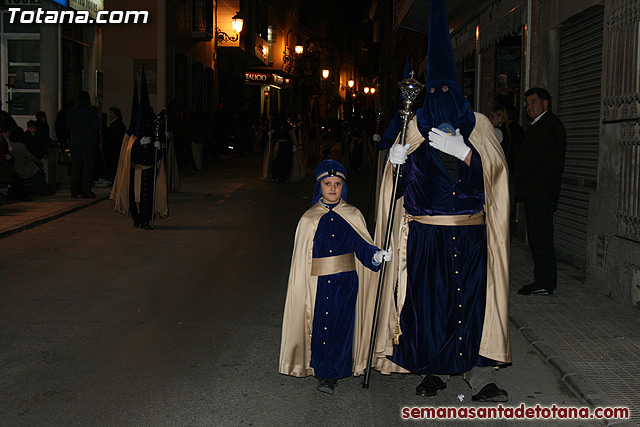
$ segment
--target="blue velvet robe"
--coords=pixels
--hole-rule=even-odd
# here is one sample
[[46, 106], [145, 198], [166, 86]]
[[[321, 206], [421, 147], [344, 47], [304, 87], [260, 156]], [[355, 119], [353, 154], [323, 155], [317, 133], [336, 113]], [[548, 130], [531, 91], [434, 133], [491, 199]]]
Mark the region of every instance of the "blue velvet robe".
[[[310, 366], [314, 368], [314, 375], [319, 378], [341, 378], [352, 375], [352, 352], [356, 301], [358, 293], [358, 278], [355, 270], [318, 277], [312, 330]], [[379, 249], [368, 243], [339, 215], [332, 211], [333, 206], [329, 205], [330, 211], [320, 219], [314, 238], [313, 249], [313, 258], [330, 257], [354, 252], [359, 261], [365, 266], [374, 271], [379, 271], [380, 265], [373, 265], [373, 254]]]
[[[134, 221], [134, 224], [147, 223], [152, 219], [154, 188], [154, 167], [141, 171], [141, 181], [140, 202], [138, 205], [135, 200], [135, 188], [134, 190], [135, 181], [134, 177], [135, 173], [135, 169], [131, 166], [130, 171], [129, 207], [131, 216]], [[162, 154], [161, 150], [156, 151], [152, 143], [142, 146], [138, 140], [136, 140], [131, 147], [131, 162], [143, 166], [153, 166], [156, 160], [160, 161]]]
[[[407, 292], [400, 319], [402, 333], [390, 359], [395, 363], [412, 372], [424, 374], [451, 374], [465, 372], [476, 366], [492, 366], [497, 363], [478, 355], [482, 332], [486, 294], [486, 272], [487, 258], [485, 225], [459, 226], [442, 226], [423, 224], [411, 220], [407, 245]], [[416, 216], [427, 215], [450, 215], [473, 214], [483, 210], [484, 200], [482, 165], [478, 152], [472, 147], [471, 166], [457, 161], [457, 180], [450, 176], [438, 151], [425, 142], [406, 160], [398, 194], [404, 197], [404, 206], [408, 214]]]

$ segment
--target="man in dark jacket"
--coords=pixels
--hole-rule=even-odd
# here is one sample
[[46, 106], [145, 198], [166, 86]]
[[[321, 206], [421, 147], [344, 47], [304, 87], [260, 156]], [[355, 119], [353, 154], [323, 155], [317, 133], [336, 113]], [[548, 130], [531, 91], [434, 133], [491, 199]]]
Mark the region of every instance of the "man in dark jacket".
[[557, 207], [561, 186], [561, 179], [564, 167], [566, 146], [566, 131], [561, 121], [551, 110], [551, 96], [547, 90], [540, 88], [532, 88], [525, 92], [526, 112], [532, 121], [528, 128], [517, 160], [516, 177], [516, 195], [524, 200], [529, 243], [534, 263], [534, 282], [521, 288], [518, 293], [524, 295], [551, 295], [556, 288], [557, 280], [557, 270], [554, 243], [553, 215]]
[[71, 197], [93, 198], [95, 195], [91, 190], [93, 179], [93, 170], [95, 158], [96, 143], [95, 134], [100, 130], [100, 124], [98, 116], [91, 107], [90, 102], [90, 97], [87, 92], [83, 91], [79, 93], [79, 101], [77, 105], [68, 112], [66, 123], [66, 127], [70, 134], [70, 142], [72, 162], [71, 193]]

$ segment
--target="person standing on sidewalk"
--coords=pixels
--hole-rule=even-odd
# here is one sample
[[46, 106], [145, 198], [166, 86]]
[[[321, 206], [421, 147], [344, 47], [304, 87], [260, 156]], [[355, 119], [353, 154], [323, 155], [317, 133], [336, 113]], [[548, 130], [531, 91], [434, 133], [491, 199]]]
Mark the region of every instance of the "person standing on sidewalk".
[[[382, 183], [376, 230], [376, 245], [384, 238], [393, 188], [393, 165], [404, 164], [398, 189], [399, 198], [394, 217], [392, 239], [393, 257], [384, 284], [375, 351], [375, 368], [383, 372], [409, 372], [424, 375], [423, 382], [416, 387], [416, 395], [433, 396], [445, 388], [451, 375], [463, 374], [472, 390], [472, 401], [507, 402], [509, 393], [497, 385], [496, 367], [511, 362], [508, 307], [509, 293], [509, 217], [508, 172], [504, 153], [488, 118], [472, 111], [457, 80], [445, 8], [442, 0], [431, 0], [425, 102], [408, 125], [406, 145], [392, 144]], [[445, 166], [445, 156], [453, 156], [457, 170], [449, 171]]]
[[557, 285], [557, 269], [554, 242], [554, 234], [553, 215], [556, 210], [561, 188], [561, 179], [564, 167], [566, 147], [566, 131], [561, 121], [551, 110], [551, 96], [546, 89], [535, 87], [525, 92], [526, 113], [532, 121], [526, 131], [522, 147], [517, 160], [516, 177], [516, 196], [524, 200], [527, 234], [534, 264], [534, 282], [519, 289], [518, 294], [525, 295], [552, 295]]
[[88, 92], [80, 91], [78, 98], [78, 104], [70, 110], [67, 116], [66, 127], [70, 134], [70, 143], [72, 163], [71, 192], [71, 197], [93, 198], [95, 195], [91, 190], [93, 179], [93, 171], [95, 159], [95, 134], [100, 130], [100, 122], [98, 117], [90, 105], [90, 96]]

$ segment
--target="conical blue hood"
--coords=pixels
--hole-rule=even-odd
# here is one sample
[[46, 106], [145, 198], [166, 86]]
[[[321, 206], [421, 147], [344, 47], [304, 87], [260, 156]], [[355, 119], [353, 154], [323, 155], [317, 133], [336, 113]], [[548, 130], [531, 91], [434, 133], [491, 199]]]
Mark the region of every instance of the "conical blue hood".
[[150, 104], [145, 71], [143, 65], [141, 77], [140, 98], [139, 112], [137, 119], [135, 134], [138, 139], [152, 135], [152, 125], [154, 118], [153, 111]]
[[457, 83], [455, 64], [452, 51], [446, 11], [443, 0], [431, 0], [428, 45], [428, 54], [426, 82], [446, 80]]
[[462, 91], [457, 79], [445, 7], [443, 0], [431, 0], [427, 61], [426, 90], [424, 105], [417, 113], [418, 128], [423, 136], [427, 138], [431, 127], [440, 127], [444, 124], [452, 125], [453, 129], [459, 128], [466, 140], [475, 126], [475, 117], [470, 107], [469, 101], [462, 95]]

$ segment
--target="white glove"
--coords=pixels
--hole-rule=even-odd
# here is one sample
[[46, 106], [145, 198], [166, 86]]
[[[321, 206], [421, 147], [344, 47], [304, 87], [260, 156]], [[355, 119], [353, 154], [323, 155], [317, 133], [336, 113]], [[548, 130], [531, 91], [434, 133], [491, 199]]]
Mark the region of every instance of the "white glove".
[[146, 145], [151, 143], [151, 138], [149, 137], [144, 137], [140, 140], [140, 144], [142, 145]]
[[447, 154], [449, 154], [463, 161], [464, 161], [471, 149], [464, 143], [464, 140], [458, 128], [453, 136], [441, 130], [433, 127], [429, 133], [429, 145]]
[[388, 250], [380, 250], [374, 253], [373, 258], [374, 262], [378, 264], [381, 264], [383, 260], [387, 262], [391, 261], [392, 257], [392, 252], [389, 248]]
[[378, 142], [381, 140], [381, 136], [377, 133], [372, 136], [372, 140], [377, 143]]
[[405, 163], [408, 156], [408, 152], [410, 147], [409, 144], [402, 145], [400, 144], [393, 144], [390, 149], [389, 154], [389, 158], [390, 162], [394, 165], [401, 165]]
[[156, 149], [158, 149], [158, 151], [161, 147], [160, 141], [156, 140], [154, 143], [155, 150]]

